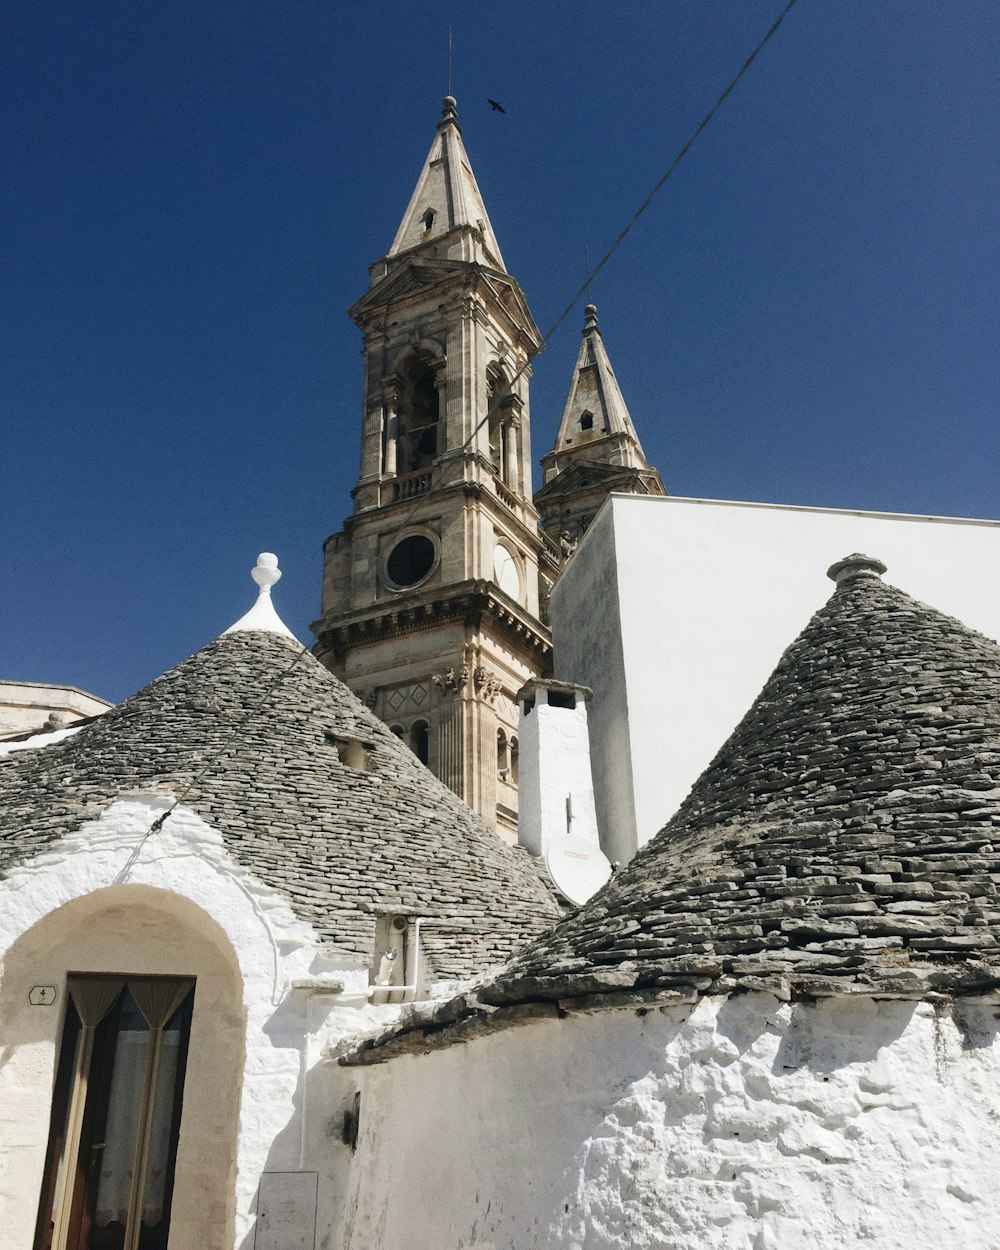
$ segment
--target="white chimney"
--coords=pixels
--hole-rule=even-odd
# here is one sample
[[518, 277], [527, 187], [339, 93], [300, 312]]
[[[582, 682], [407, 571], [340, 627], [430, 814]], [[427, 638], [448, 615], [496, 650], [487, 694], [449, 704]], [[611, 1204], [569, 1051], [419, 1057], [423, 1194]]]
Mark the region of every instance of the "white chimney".
[[600, 849], [594, 798], [586, 704], [593, 694], [586, 686], [549, 679], [532, 679], [518, 692], [519, 728], [518, 842], [534, 855], [545, 855], [553, 839], [568, 834], [591, 842]]

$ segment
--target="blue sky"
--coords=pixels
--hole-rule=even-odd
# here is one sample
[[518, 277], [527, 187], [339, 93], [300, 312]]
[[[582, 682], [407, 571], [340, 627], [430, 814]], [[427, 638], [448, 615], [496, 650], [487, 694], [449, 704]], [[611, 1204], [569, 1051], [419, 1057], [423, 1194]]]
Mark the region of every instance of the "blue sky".
[[[0, 516], [7, 560], [0, 609], [0, 677], [71, 683], [118, 700], [205, 644], [246, 610], [254, 595], [248, 572], [259, 550], [276, 550], [285, 573], [274, 602], [301, 639], [318, 613], [322, 541], [347, 515], [357, 466], [361, 387], [360, 338], [345, 310], [366, 289], [368, 264], [387, 250], [433, 135], [447, 81], [447, 25], [454, 27], [453, 88], [467, 147], [505, 257], [544, 332], [582, 281], [585, 254], [602, 254], [783, 5], [777, 0], [634, 3], [338, 3], [223, 0], [79, 4], [58, 1], [9, 7], [1, 63]], [[646, 451], [673, 494], [944, 515], [998, 517], [1000, 452], [998, 57], [1000, 9], [993, 0], [802, 0], [594, 285], [603, 335]], [[582, 301], [535, 364], [531, 404], [535, 463], [554, 438], [582, 327]]]

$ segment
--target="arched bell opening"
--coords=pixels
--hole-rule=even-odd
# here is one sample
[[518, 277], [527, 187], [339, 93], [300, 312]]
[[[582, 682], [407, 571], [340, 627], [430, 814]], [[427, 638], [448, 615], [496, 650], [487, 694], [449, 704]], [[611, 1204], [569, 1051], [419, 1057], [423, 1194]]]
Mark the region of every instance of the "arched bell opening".
[[503, 368], [498, 365], [492, 368], [487, 374], [488, 431], [489, 453], [493, 471], [503, 482], [507, 483], [508, 441], [509, 433], [507, 400], [511, 393], [510, 383]]
[[496, 363], [487, 371], [487, 427], [489, 456], [494, 473], [499, 481], [511, 490], [518, 490], [520, 486], [520, 401], [504, 368], [500, 363]]
[[508, 749], [508, 742], [506, 734], [501, 727], [497, 732], [497, 769], [498, 777], [502, 780], [508, 780], [510, 771]]
[[428, 467], [439, 455], [440, 405], [436, 370], [427, 356], [419, 353], [404, 366], [398, 416], [399, 438], [398, 473], [406, 473]]

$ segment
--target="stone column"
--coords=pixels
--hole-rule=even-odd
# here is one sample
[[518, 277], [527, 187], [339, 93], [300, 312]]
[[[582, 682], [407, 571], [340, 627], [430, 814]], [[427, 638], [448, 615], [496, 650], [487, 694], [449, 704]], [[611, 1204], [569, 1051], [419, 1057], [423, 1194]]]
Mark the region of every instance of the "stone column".
[[512, 491], [519, 491], [519, 439], [520, 419], [516, 413], [512, 413], [506, 420], [505, 459], [504, 481]]
[[400, 391], [397, 379], [391, 377], [383, 379], [385, 442], [383, 474], [387, 477], [394, 477], [397, 472], [398, 414]]
[[473, 716], [473, 732], [475, 739], [475, 753], [478, 789], [476, 809], [491, 828], [496, 828], [497, 788], [497, 719], [493, 705], [478, 699], [472, 704]]
[[449, 436], [449, 426], [447, 410], [447, 377], [446, 370], [447, 358], [443, 356], [430, 362], [433, 372], [434, 384], [438, 394], [438, 409], [437, 456], [441, 456], [450, 449]]
[[441, 704], [439, 711], [438, 738], [438, 777], [460, 797], [464, 798], [464, 748], [463, 705], [461, 700], [450, 699]]
[[473, 706], [473, 733], [475, 741], [475, 759], [478, 785], [476, 808], [492, 829], [497, 827], [497, 733], [498, 723], [495, 707], [496, 698], [501, 688], [500, 679], [482, 667], [478, 666], [474, 669], [473, 680], [475, 695]]
[[438, 711], [438, 777], [471, 807], [472, 801], [466, 782], [466, 764], [467, 760], [464, 693], [468, 680], [468, 668], [463, 658], [457, 667], [449, 666], [433, 676], [432, 681], [440, 692], [440, 703]]

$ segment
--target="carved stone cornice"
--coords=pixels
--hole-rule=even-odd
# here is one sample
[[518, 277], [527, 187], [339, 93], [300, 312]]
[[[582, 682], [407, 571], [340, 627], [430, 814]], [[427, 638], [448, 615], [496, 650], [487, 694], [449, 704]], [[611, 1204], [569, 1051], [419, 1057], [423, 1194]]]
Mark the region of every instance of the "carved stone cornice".
[[381, 389], [384, 404], [394, 410], [398, 408], [402, 392], [402, 379], [396, 374], [391, 374], [381, 378]]
[[[428, 280], [394, 295], [392, 285], [395, 274], [388, 274], [350, 309], [351, 317], [366, 336], [373, 327], [383, 327], [390, 309], [393, 317], [427, 304], [431, 299], [440, 304], [441, 297], [453, 292], [470, 292], [467, 298], [475, 302], [482, 311], [466, 313], [488, 325], [491, 320], [502, 326], [512, 345], [529, 356], [539, 349], [541, 338], [519, 286], [511, 276], [485, 267], [476, 262], [446, 262], [440, 266], [421, 268], [420, 277]], [[500, 287], [508, 293], [509, 304], [499, 295]], [[379, 297], [378, 286], [386, 287], [384, 299]]]
[[503, 637], [515, 651], [544, 672], [550, 668], [552, 647], [551, 634], [543, 624], [520, 607], [501, 597], [492, 583], [477, 578], [435, 593], [433, 587], [417, 592], [391, 604], [379, 603], [365, 609], [329, 614], [311, 625], [320, 651], [340, 658], [356, 648], [434, 628], [445, 623], [462, 622], [472, 629], [487, 629]]

